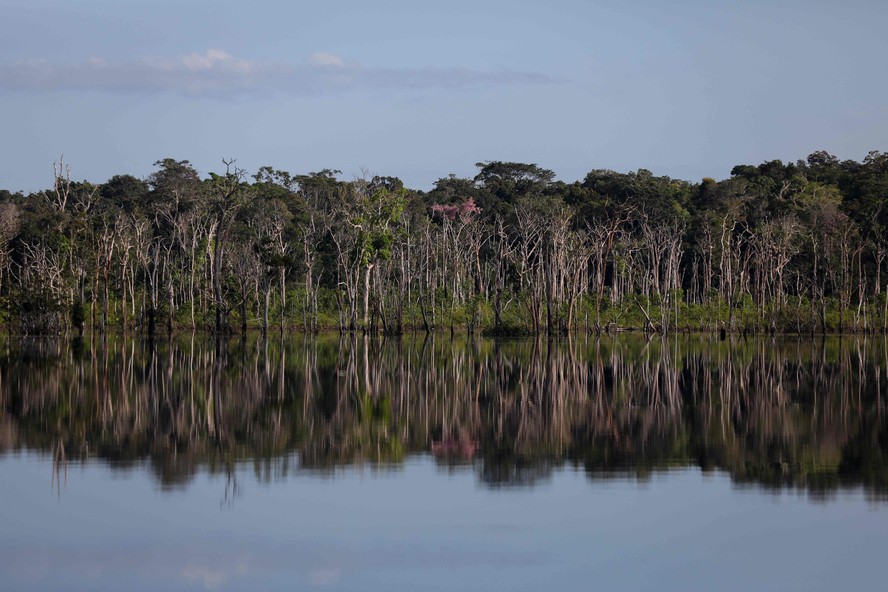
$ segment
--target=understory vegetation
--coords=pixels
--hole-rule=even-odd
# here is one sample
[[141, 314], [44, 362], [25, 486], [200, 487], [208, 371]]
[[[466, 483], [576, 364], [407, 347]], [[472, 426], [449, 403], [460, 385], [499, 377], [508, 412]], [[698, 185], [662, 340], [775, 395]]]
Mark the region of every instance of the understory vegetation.
[[796, 162], [735, 166], [729, 179], [686, 182], [642, 170], [626, 173], [592, 169], [581, 182], [557, 181], [554, 172], [529, 163], [480, 162], [475, 178], [443, 177], [427, 192], [409, 190], [397, 177], [375, 176], [343, 181], [334, 169], [298, 175], [266, 166], [251, 176], [229, 159], [221, 172], [202, 177], [186, 160], [162, 159], [147, 179], [118, 174], [104, 183], [76, 182], [62, 160], [55, 164], [52, 188], [27, 195], [0, 190], [0, 320], [9, 332], [27, 334], [122, 330], [148, 333], [206, 330], [218, 333], [301, 330], [398, 334], [408, 331], [464, 331], [503, 335], [634, 330], [668, 333], [677, 331], [826, 333], [831, 332], [885, 332], [888, 327], [885, 262], [888, 251], [888, 154], [873, 151], [861, 162], [840, 160], [823, 151]]

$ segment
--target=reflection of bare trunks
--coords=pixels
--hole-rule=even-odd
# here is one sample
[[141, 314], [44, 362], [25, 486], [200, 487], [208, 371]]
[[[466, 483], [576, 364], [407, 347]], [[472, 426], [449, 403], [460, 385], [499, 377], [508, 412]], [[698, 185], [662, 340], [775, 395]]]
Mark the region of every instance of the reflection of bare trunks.
[[827, 492], [845, 484], [862, 484], [873, 492], [888, 492], [888, 428], [883, 397], [888, 396], [888, 344], [885, 339], [805, 341], [752, 340], [735, 343], [710, 338], [596, 339], [493, 341], [476, 338], [452, 341], [433, 334], [421, 339], [386, 340], [352, 334], [342, 337], [211, 340], [190, 335], [152, 343], [109, 336], [73, 341], [37, 339], [4, 341], [0, 366], [0, 451], [28, 446], [54, 455], [54, 488], [67, 461], [98, 457], [120, 467], [148, 460], [165, 488], [187, 483], [198, 469], [231, 474], [236, 462], [250, 462], [268, 479], [295, 470], [331, 471], [346, 465], [392, 466], [415, 454], [431, 454], [442, 468], [470, 465], [490, 486], [529, 485], [548, 477], [554, 468], [568, 463], [599, 479], [615, 473], [645, 476], [651, 471], [686, 465], [728, 470], [735, 480]]
[[54, 447], [52, 452], [53, 456], [51, 486], [52, 490], [60, 497], [63, 486], [62, 480], [67, 487], [67, 459], [63, 442], [59, 441]]

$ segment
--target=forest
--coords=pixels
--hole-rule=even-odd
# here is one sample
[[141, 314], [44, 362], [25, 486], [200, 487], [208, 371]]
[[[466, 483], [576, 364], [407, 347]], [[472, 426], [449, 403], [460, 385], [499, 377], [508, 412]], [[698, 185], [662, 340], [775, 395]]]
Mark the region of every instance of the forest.
[[121, 173], [102, 183], [72, 180], [72, 168], [61, 159], [52, 166], [51, 188], [26, 195], [0, 189], [0, 324], [12, 335], [131, 331], [151, 335], [196, 330], [217, 333], [288, 331], [387, 334], [440, 331], [514, 335], [615, 332], [629, 329], [647, 332], [787, 333], [804, 334], [887, 332], [888, 326], [888, 273], [888, 153], [873, 151], [862, 161], [842, 160], [822, 150], [792, 164], [775, 161], [733, 167], [729, 179], [688, 182], [641, 170], [625, 173], [594, 168], [581, 181], [565, 182], [536, 164], [493, 161], [478, 163], [475, 178], [443, 177], [427, 192], [411, 190], [397, 177], [370, 175], [343, 181], [336, 169], [298, 175], [266, 165], [253, 175], [224, 159], [219, 171], [203, 176], [186, 160], [163, 159], [146, 179]]

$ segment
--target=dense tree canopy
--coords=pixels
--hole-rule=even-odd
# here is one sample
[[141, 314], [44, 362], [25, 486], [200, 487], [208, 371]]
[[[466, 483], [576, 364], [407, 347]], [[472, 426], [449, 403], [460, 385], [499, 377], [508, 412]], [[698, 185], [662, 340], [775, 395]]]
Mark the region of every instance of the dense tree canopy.
[[872, 151], [862, 162], [843, 161], [822, 150], [794, 163], [775, 161], [734, 167], [728, 179], [690, 182], [657, 175], [645, 169], [624, 173], [594, 168], [581, 180], [566, 183], [538, 164], [492, 161], [479, 163], [475, 178], [442, 177], [428, 193], [411, 190], [393, 175], [343, 181], [334, 169], [299, 174], [267, 166], [250, 175], [228, 159], [220, 171], [201, 175], [187, 160], [161, 159], [146, 180], [121, 173], [102, 183], [72, 180], [70, 165], [56, 162], [50, 188], [26, 196], [0, 189], [0, 310], [8, 331], [30, 333], [120, 328], [151, 333], [188, 328], [223, 332], [256, 328], [399, 332], [408, 328], [552, 333], [634, 327], [650, 331], [884, 331], [886, 327], [886, 262], [888, 246], [888, 154]]

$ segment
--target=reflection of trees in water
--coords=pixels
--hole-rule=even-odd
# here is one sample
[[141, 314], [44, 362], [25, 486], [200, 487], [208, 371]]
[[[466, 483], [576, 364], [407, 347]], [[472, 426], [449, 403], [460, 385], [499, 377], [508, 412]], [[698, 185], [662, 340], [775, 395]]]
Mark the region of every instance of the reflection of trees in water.
[[540, 341], [449, 340], [434, 336], [385, 342], [358, 337], [215, 341], [189, 335], [155, 343], [111, 338], [87, 341], [6, 341], [0, 361], [0, 393], [5, 413], [0, 419], [0, 447], [31, 447], [52, 454], [58, 465], [96, 456], [119, 468], [148, 462], [164, 487], [181, 486], [200, 468], [232, 476], [235, 463], [251, 463], [259, 480], [275, 480], [297, 470], [328, 472], [349, 465], [397, 466], [412, 454], [432, 454], [441, 468], [473, 467], [480, 479], [491, 486], [532, 484], [548, 477], [554, 468], [570, 463], [596, 478], [616, 474], [644, 476], [654, 470], [691, 465], [728, 470], [736, 481], [825, 492], [861, 483], [871, 492], [888, 491], [888, 432], [883, 411], [888, 365], [885, 340], [828, 340], [824, 342], [755, 340], [732, 343], [700, 338]]
[[690, 385], [687, 392], [708, 394], [693, 405], [693, 448], [702, 467], [727, 467], [736, 481], [753, 482], [776, 487], [789, 485], [808, 488], [811, 492], [826, 492], [842, 485], [865, 484], [870, 490], [885, 491], [888, 487], [887, 443], [883, 400], [888, 364], [884, 339], [852, 341], [834, 341], [777, 346], [769, 341], [753, 342], [741, 349], [719, 357], [716, 368], [711, 368], [711, 361], [701, 358], [690, 364], [691, 374], [703, 382]]

